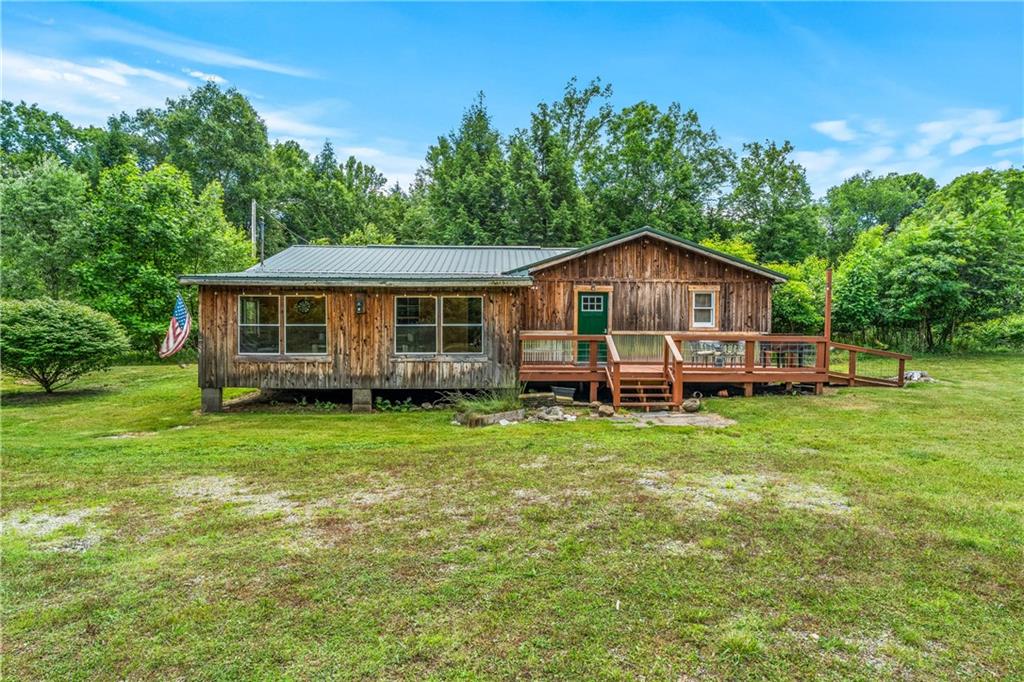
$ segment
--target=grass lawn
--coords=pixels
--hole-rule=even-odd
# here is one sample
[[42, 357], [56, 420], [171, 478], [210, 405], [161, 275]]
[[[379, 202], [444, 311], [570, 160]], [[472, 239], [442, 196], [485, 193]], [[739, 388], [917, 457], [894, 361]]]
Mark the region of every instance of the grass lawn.
[[907, 368], [928, 370], [939, 382], [900, 389], [840, 389], [821, 396], [709, 400], [708, 408], [739, 423], [724, 429], [631, 426], [595, 420], [468, 429], [451, 425], [450, 411], [357, 415], [318, 409], [199, 416], [195, 366], [126, 367], [82, 381], [78, 391], [52, 397], [5, 379], [3, 412], [3, 671], [5, 679], [458, 678], [883, 678], [1024, 677], [1024, 356], [917, 359]]

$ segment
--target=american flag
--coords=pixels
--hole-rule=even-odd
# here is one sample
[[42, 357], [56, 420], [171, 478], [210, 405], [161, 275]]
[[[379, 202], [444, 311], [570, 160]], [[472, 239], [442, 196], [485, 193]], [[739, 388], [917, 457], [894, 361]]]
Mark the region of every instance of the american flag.
[[191, 327], [191, 317], [180, 294], [178, 294], [176, 304], [171, 317], [167, 333], [159, 351], [159, 357], [165, 358], [169, 357], [177, 352], [183, 347], [189, 336]]

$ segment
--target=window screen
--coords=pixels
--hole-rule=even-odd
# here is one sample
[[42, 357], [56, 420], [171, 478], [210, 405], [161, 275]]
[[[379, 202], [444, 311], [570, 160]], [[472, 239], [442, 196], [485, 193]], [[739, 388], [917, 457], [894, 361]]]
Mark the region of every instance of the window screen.
[[483, 331], [483, 297], [444, 297], [442, 305], [442, 350], [446, 353], [482, 353]]
[[432, 297], [400, 297], [395, 299], [395, 324], [396, 344], [395, 349], [397, 353], [435, 353], [437, 349], [437, 320], [436, 299]]
[[243, 354], [276, 354], [280, 352], [279, 337], [279, 299], [275, 296], [239, 296], [238, 338], [238, 353]]

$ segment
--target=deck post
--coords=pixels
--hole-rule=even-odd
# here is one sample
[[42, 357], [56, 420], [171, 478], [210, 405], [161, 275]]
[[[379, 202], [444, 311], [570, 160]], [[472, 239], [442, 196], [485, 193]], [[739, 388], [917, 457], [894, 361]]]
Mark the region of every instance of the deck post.
[[897, 382], [899, 387], [904, 387], [905, 383], [905, 359], [901, 357], [898, 361], [898, 377]]
[[857, 351], [849, 350], [848, 374], [848, 386], [855, 386], [855, 381], [857, 361]]
[[589, 402], [593, 403], [598, 400], [598, 382], [592, 380], [589, 384]]
[[820, 395], [824, 393], [824, 384], [829, 381], [830, 353], [831, 342], [827, 339], [816, 341], [816, 368], [815, 395]]
[[744, 394], [745, 397], [752, 397], [754, 394], [754, 382], [747, 382], [743, 384]]
[[676, 408], [680, 407], [683, 401], [684, 391], [683, 372], [683, 368], [681, 363], [676, 362], [674, 366], [675, 370], [674, 374], [673, 389], [673, 403]]
[[204, 388], [201, 389], [201, 411], [204, 413], [210, 413], [221, 412], [223, 407], [222, 401], [223, 391], [221, 387]]
[[832, 323], [832, 269], [828, 268], [826, 271], [825, 304], [824, 317], [824, 334], [826, 341], [831, 341]]

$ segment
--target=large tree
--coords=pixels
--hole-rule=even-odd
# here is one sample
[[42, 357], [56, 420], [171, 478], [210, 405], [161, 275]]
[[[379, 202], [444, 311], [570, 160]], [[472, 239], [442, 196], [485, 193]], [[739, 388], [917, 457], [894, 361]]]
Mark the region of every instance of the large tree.
[[247, 225], [251, 199], [263, 199], [270, 162], [270, 148], [265, 124], [246, 97], [233, 88], [223, 90], [210, 81], [177, 99], [168, 100], [164, 109], [141, 110], [129, 118], [117, 119], [119, 129], [145, 142], [146, 153], [156, 162], [168, 162], [189, 174], [196, 192], [201, 192], [210, 182], [217, 181], [224, 190], [224, 210], [229, 220], [239, 225]]
[[89, 219], [80, 241], [81, 257], [74, 269], [79, 281], [80, 299], [97, 309], [109, 313], [125, 326], [135, 348], [155, 350], [166, 330], [167, 321], [178, 291], [176, 276], [181, 273], [237, 270], [250, 263], [250, 247], [243, 233], [228, 223], [222, 211], [222, 193], [218, 183], [212, 181], [198, 197], [194, 193], [188, 175], [168, 164], [161, 164], [151, 171], [143, 172], [132, 162], [103, 171], [93, 199]]
[[586, 153], [584, 161], [584, 189], [593, 207], [595, 219], [602, 233], [613, 234], [638, 228], [647, 225], [695, 239], [715, 236], [709, 217], [710, 209], [727, 181], [733, 161], [731, 152], [720, 145], [715, 131], [702, 127], [694, 110], [684, 112], [676, 102], [664, 112], [650, 102], [640, 102], [609, 117], [604, 142]]
[[0, 178], [0, 224], [3, 230], [3, 247], [0, 251], [0, 283], [4, 297], [30, 298], [40, 296], [59, 298], [73, 295], [75, 287], [71, 266], [81, 254], [79, 238], [82, 233], [88, 183], [84, 175], [62, 164], [54, 157], [48, 156], [22, 170], [12, 170]]
[[852, 248], [858, 234], [876, 226], [884, 226], [887, 232], [895, 230], [903, 219], [922, 206], [927, 198], [936, 188], [935, 181], [918, 173], [900, 174], [892, 173], [882, 176], [874, 176], [868, 171], [852, 177], [840, 184], [829, 189], [823, 202], [822, 211], [827, 233], [826, 254], [833, 263]]
[[473, 104], [467, 109], [457, 130], [441, 138], [428, 149], [425, 165], [419, 172], [419, 191], [423, 192], [430, 223], [420, 226], [424, 231], [419, 238], [453, 244], [504, 244], [509, 238], [508, 190], [509, 186], [508, 167], [503, 148], [502, 136], [493, 126], [481, 93]]
[[744, 239], [753, 244], [761, 261], [797, 262], [816, 251], [821, 239], [821, 232], [816, 209], [803, 167], [790, 158], [794, 147], [787, 141], [781, 145], [769, 141], [762, 143], [756, 142], [744, 145], [744, 154], [736, 171], [733, 189], [724, 202], [731, 219], [736, 222]]

